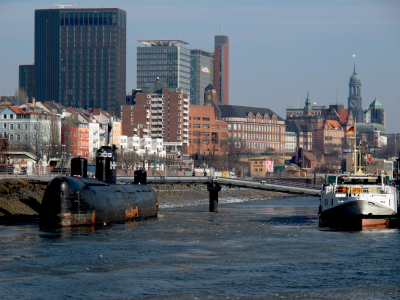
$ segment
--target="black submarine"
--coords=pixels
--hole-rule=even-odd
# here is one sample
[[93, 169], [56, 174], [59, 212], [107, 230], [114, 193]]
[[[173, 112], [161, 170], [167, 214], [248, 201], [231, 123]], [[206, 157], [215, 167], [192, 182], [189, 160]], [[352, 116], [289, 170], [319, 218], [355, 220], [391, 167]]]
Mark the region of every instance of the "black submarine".
[[104, 146], [96, 152], [96, 165], [95, 178], [87, 178], [87, 159], [79, 157], [71, 159], [71, 176], [54, 178], [47, 186], [42, 202], [39, 217], [40, 226], [48, 228], [54, 228], [78, 226], [93, 226], [108, 223], [125, 223], [123, 222], [157, 217], [158, 207], [158, 202], [156, 193], [150, 186], [146, 185], [146, 173], [143, 169], [135, 171], [133, 184], [116, 184], [116, 173], [115, 164], [117, 155], [115, 145]]

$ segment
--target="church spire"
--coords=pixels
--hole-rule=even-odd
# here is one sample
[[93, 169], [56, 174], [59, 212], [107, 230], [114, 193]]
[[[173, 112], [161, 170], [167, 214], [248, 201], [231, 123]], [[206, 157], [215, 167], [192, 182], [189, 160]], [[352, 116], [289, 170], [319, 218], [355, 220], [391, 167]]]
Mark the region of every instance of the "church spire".
[[353, 75], [357, 75], [356, 66], [356, 55], [355, 54], [353, 55], [354, 61], [354, 68]]

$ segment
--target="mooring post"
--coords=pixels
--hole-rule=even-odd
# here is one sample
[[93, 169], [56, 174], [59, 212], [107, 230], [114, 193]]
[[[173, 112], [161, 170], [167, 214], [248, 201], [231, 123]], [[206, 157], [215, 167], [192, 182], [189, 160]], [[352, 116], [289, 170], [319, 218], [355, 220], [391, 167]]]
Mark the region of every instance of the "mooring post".
[[218, 193], [221, 189], [221, 186], [216, 183], [210, 183], [208, 184], [207, 185], [207, 189], [209, 192], [209, 211], [212, 212], [218, 212]]

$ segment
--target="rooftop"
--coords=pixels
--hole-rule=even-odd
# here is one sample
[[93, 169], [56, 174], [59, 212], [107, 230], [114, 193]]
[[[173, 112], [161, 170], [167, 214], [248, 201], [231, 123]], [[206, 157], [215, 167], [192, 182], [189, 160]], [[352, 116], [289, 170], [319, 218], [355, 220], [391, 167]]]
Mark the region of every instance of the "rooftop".
[[147, 46], [173, 46], [177, 47], [181, 45], [185, 45], [190, 44], [187, 42], [182, 40], [176, 39], [167, 39], [163, 40], [137, 40]]

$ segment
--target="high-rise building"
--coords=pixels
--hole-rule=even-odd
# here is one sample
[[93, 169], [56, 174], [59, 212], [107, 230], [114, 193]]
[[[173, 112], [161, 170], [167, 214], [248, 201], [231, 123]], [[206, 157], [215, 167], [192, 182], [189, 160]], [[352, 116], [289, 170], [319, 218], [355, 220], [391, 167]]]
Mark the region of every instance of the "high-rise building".
[[220, 104], [225, 105], [229, 105], [229, 37], [224, 35], [215, 35], [215, 54], [214, 77], [214, 85], [216, 89]]
[[190, 63], [191, 67], [190, 72], [190, 100], [191, 104], [198, 105], [204, 105], [204, 91], [207, 86], [214, 83], [214, 53], [199, 49], [192, 49], [190, 52]]
[[[39, 101], [55, 101], [67, 107], [98, 108], [108, 111], [115, 111], [118, 116], [121, 105], [125, 104], [126, 82], [126, 11], [116, 8], [62, 8], [58, 9], [41, 9], [35, 10], [35, 33], [34, 66], [20, 65], [20, 87], [24, 87], [27, 91], [28, 96], [32, 95]], [[34, 82], [32, 90], [28, 86], [29, 82]]]
[[184, 47], [181, 45], [186, 45], [190, 43], [180, 40], [140, 40], [138, 41], [145, 45], [137, 47], [137, 88], [141, 89], [149, 87], [156, 81], [158, 76], [160, 82], [165, 82], [168, 88], [181, 88], [184, 93], [190, 93], [190, 49]]
[[349, 86], [348, 108], [351, 110], [353, 115], [356, 122], [362, 122], [363, 120], [362, 98], [361, 95], [361, 82], [356, 70], [356, 59], [354, 62], [354, 68], [353, 75], [350, 77]]

